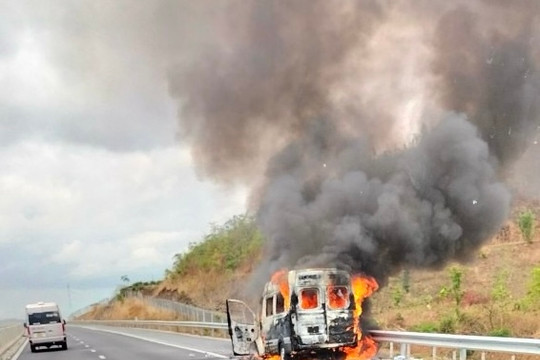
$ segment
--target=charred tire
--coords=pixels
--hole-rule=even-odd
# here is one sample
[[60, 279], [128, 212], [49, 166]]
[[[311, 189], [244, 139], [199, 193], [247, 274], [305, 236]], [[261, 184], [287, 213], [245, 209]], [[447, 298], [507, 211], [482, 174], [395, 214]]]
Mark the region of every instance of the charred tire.
[[290, 360], [291, 358], [289, 353], [288, 355], [285, 349], [285, 346], [281, 343], [279, 347], [280, 360]]
[[68, 341], [64, 341], [61, 345], [62, 350], [66, 350], [68, 349], [67, 342]]
[[30, 345], [30, 349], [32, 353], [35, 353], [37, 351], [36, 346], [35, 346], [31, 344]]

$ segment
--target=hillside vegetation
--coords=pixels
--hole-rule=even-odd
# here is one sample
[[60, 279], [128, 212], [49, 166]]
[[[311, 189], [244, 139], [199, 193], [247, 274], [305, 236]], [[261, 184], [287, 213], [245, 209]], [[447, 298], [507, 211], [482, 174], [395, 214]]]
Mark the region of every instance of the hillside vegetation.
[[[381, 328], [450, 333], [471, 333], [510, 336], [540, 337], [540, 233], [537, 220], [540, 213], [540, 206], [516, 207], [512, 216], [497, 235], [477, 251], [475, 260], [467, 264], [451, 264], [442, 270], [407, 269], [391, 278], [388, 284], [371, 298], [371, 315]], [[242, 292], [246, 287], [250, 273], [258, 263], [263, 251], [263, 239], [252, 217], [244, 215], [234, 217], [222, 225], [213, 225], [210, 231], [200, 242], [191, 244], [187, 252], [175, 255], [173, 264], [160, 283], [137, 289], [153, 296], [171, 299], [209, 309], [224, 310], [224, 300], [229, 297], [243, 297]], [[106, 311], [98, 311], [92, 317], [109, 318]], [[121, 313], [122, 299], [119, 303], [111, 306], [118, 306], [117, 313]], [[131, 311], [128, 318], [136, 317], [144, 318]], [[134, 290], [133, 286], [123, 288]]]
[[209, 233], [198, 243], [191, 244], [187, 252], [176, 254], [172, 268], [166, 271], [166, 279], [153, 291], [153, 295], [203, 307], [210, 309], [223, 310], [225, 298], [232, 296], [238, 296], [242, 291], [247, 278], [258, 262], [262, 253], [263, 238], [255, 223], [253, 217], [246, 215], [236, 215], [222, 225], [212, 225]]

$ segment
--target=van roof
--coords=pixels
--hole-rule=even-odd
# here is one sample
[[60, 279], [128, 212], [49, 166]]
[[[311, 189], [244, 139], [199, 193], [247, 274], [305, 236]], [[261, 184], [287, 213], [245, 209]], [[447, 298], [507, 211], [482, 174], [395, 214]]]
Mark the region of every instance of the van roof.
[[39, 302], [37, 303], [29, 304], [25, 306], [27, 313], [41, 312], [46, 311], [58, 311], [59, 309], [58, 305], [56, 303], [52, 302]]

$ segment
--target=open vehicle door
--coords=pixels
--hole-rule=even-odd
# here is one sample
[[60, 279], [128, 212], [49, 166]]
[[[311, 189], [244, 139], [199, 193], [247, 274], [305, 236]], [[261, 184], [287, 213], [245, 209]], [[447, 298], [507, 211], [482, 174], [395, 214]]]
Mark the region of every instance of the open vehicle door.
[[263, 351], [263, 346], [259, 330], [259, 325], [255, 315], [251, 309], [242, 301], [231, 299], [227, 299], [226, 303], [229, 334], [231, 338], [234, 355], [249, 355], [257, 351], [261, 356]]

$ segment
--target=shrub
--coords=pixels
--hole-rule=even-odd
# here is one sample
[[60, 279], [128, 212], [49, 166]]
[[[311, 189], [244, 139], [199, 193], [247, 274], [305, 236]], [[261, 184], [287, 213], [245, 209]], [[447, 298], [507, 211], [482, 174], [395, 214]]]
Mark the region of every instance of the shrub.
[[535, 217], [534, 213], [530, 210], [522, 211], [518, 216], [518, 225], [520, 229], [522, 235], [524, 239], [527, 243], [531, 243], [534, 235], [535, 223]]
[[[491, 293], [491, 303], [486, 307], [488, 314], [489, 327], [494, 331], [505, 326], [505, 316], [506, 310], [511, 302], [511, 294], [507, 287], [508, 275], [507, 271], [503, 270], [498, 272], [495, 277]], [[495, 321], [498, 317], [498, 323], [496, 326]]]
[[528, 288], [526, 296], [521, 303], [521, 308], [527, 309], [532, 307], [534, 309], [540, 308], [540, 265], [533, 268], [531, 273], [531, 277], [529, 281]]
[[437, 324], [431, 323], [422, 323], [412, 327], [412, 331], [428, 333], [435, 333], [439, 331]]
[[486, 296], [477, 292], [470, 290], [464, 292], [463, 301], [462, 299], [463, 305], [468, 306], [474, 305], [485, 304], [489, 302], [489, 298]]
[[506, 337], [512, 336], [511, 335], [511, 331], [507, 328], [500, 328], [492, 330], [488, 334], [489, 336]]
[[507, 271], [502, 271], [497, 274], [493, 287], [491, 294], [492, 298], [494, 301], [502, 304], [502, 307], [507, 304], [511, 297], [510, 291], [508, 290], [507, 283], [509, 275]]
[[448, 316], [443, 318], [442, 318], [439, 324], [438, 328], [439, 332], [448, 334], [455, 333], [455, 319], [452, 317]]
[[464, 292], [462, 289], [462, 282], [463, 272], [460, 268], [456, 267], [451, 267], [449, 271], [451, 282], [450, 288], [445, 288], [441, 289], [440, 294], [441, 296], [444, 289], [444, 293], [451, 297], [454, 301], [456, 318], [460, 318], [461, 314], [460, 309], [464, 294]]
[[529, 283], [528, 295], [537, 301], [540, 301], [540, 266], [537, 266], [532, 270], [531, 275], [531, 279]]
[[400, 288], [396, 287], [392, 289], [392, 296], [393, 304], [395, 307], [399, 306], [403, 298], [403, 294]]
[[403, 271], [402, 280], [402, 286], [403, 290], [405, 293], [409, 293], [410, 289], [410, 273], [408, 269], [406, 269]]

